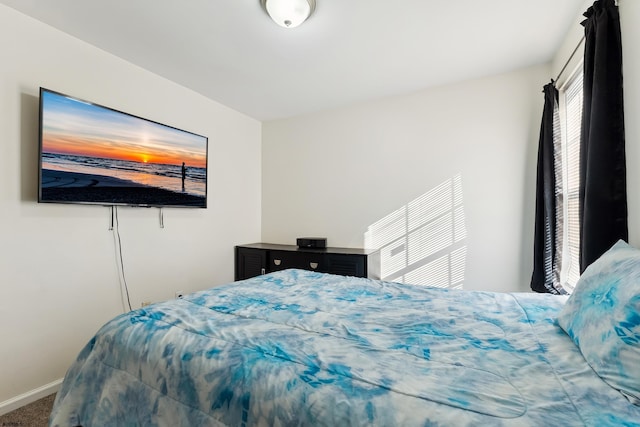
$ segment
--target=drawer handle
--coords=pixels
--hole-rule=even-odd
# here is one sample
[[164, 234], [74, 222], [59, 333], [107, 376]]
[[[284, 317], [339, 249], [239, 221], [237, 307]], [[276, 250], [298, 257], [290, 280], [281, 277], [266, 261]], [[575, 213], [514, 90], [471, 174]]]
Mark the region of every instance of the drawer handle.
[[314, 262], [310, 262], [310, 264], [309, 264], [312, 269], [316, 269], [318, 267], [318, 263]]
[[278, 266], [281, 265], [281, 260], [277, 259], [274, 259], [274, 264]]

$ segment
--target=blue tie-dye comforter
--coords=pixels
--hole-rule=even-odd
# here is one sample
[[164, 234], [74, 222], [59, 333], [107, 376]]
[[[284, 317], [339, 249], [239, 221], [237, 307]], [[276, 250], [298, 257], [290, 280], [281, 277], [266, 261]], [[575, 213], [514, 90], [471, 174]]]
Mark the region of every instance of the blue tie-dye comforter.
[[207, 290], [121, 315], [105, 325], [85, 347], [67, 374], [52, 411], [51, 425], [60, 426], [420, 426], [640, 426], [640, 410], [602, 380], [589, 367], [572, 341], [557, 325], [554, 317], [567, 299], [549, 295], [450, 291], [294, 270], [288, 270]]

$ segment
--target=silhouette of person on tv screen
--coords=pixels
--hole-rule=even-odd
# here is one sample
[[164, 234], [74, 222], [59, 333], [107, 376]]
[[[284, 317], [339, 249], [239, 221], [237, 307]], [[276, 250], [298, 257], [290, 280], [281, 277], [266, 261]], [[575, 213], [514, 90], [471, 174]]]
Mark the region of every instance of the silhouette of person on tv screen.
[[181, 174], [182, 176], [182, 190], [184, 193], [185, 189], [185, 181], [187, 168], [185, 164], [185, 162], [182, 162]]

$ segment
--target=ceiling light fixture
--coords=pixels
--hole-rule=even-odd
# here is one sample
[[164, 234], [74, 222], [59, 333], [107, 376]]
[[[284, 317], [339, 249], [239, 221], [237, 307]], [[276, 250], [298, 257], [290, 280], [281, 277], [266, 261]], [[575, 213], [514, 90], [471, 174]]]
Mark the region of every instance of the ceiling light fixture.
[[293, 28], [298, 26], [304, 22], [314, 11], [316, 6], [316, 0], [260, 0], [261, 6], [274, 22], [283, 27], [288, 28]]

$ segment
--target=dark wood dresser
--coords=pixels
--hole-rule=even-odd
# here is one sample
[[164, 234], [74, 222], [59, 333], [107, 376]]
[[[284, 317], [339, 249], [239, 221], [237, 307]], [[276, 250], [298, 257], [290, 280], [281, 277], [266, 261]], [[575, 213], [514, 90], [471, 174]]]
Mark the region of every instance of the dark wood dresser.
[[296, 268], [327, 273], [376, 279], [380, 279], [380, 257], [378, 251], [365, 249], [328, 247], [323, 249], [303, 248], [293, 245], [287, 245], [264, 243], [254, 243], [235, 246], [235, 280], [241, 280], [276, 271], [291, 268]]

